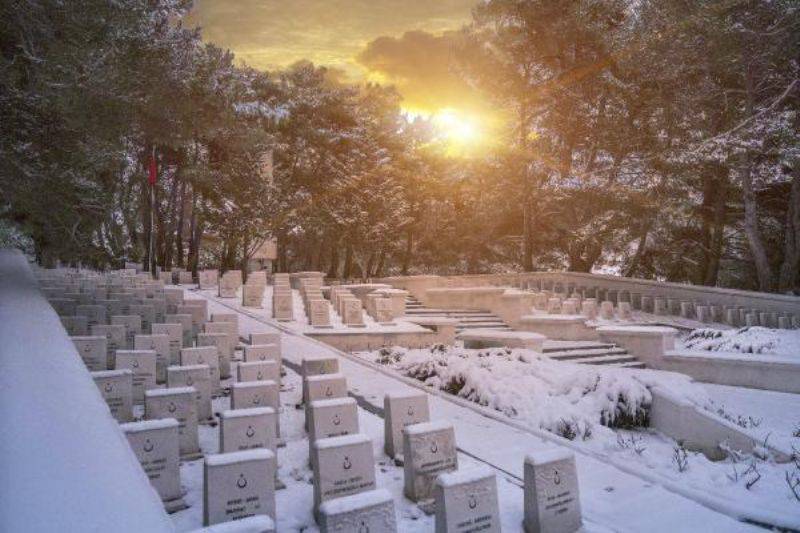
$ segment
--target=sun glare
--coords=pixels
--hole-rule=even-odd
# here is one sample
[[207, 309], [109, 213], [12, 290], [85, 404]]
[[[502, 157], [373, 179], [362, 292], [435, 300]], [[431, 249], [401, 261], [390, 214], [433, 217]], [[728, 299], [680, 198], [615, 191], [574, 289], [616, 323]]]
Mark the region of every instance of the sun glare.
[[434, 143], [443, 146], [448, 155], [471, 155], [480, 145], [485, 143], [483, 125], [476, 116], [451, 108], [445, 108], [432, 113], [415, 109], [403, 109], [404, 114], [410, 119], [421, 117], [430, 121], [434, 128]]

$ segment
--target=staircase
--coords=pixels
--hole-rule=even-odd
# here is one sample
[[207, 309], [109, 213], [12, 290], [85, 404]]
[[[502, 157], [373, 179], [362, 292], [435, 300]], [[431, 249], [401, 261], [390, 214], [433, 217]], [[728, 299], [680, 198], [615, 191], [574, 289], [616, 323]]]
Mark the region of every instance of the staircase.
[[[624, 349], [614, 344], [597, 341], [563, 341], [549, 340], [544, 343], [543, 353], [552, 359], [579, 364], [602, 365], [624, 368], [644, 368], [645, 365]], [[478, 310], [437, 309], [426, 307], [414, 297], [408, 296], [406, 300], [406, 312], [407, 316], [428, 317], [445, 317], [459, 320], [455, 333], [460, 333], [467, 329], [488, 329], [508, 331], [512, 329], [497, 316], [488, 311]]]
[[408, 296], [406, 299], [406, 315], [414, 317], [444, 317], [459, 320], [455, 330], [457, 334], [467, 329], [479, 329], [510, 330], [511, 328], [496, 315], [488, 311], [482, 310], [436, 309], [426, 307], [414, 297]]
[[543, 353], [553, 360], [566, 361], [579, 364], [604, 365], [626, 368], [643, 368], [646, 366], [630, 354], [625, 349], [613, 344], [596, 341], [559, 341], [549, 340], [544, 343]]

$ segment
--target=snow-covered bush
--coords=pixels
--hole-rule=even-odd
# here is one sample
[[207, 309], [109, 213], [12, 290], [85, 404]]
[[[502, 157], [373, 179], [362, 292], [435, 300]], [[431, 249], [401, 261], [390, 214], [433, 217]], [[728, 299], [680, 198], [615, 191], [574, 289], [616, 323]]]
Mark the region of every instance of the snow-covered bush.
[[779, 330], [761, 327], [746, 327], [741, 329], [719, 330], [710, 328], [693, 330], [682, 341], [687, 348], [699, 350], [760, 354], [793, 355], [800, 353], [800, 330]]
[[378, 363], [390, 366], [400, 373], [418, 380], [433, 388], [445, 391], [570, 439], [580, 438], [585, 440], [591, 437], [593, 426], [600, 425], [615, 428], [646, 427], [649, 420], [648, 414], [652, 399], [650, 388], [656, 384], [665, 386], [674, 391], [687, 390], [692, 401], [707, 403], [705, 393], [692, 385], [688, 377], [675, 374], [628, 370], [619, 368], [583, 365], [554, 361], [533, 351], [501, 348], [477, 350], [437, 346], [430, 349], [383, 349], [370, 355]]

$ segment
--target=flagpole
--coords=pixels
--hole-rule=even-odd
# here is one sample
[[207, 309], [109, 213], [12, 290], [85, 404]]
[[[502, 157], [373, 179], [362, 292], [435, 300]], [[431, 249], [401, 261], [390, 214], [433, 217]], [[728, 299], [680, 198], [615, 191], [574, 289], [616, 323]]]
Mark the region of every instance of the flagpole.
[[[155, 180], [149, 179], [151, 196], [150, 211], [150, 235], [149, 244], [150, 268], [151, 276], [155, 279], [156, 269], [156, 262], [154, 254], [155, 215]], [[155, 145], [152, 146], [151, 161], [155, 161]]]

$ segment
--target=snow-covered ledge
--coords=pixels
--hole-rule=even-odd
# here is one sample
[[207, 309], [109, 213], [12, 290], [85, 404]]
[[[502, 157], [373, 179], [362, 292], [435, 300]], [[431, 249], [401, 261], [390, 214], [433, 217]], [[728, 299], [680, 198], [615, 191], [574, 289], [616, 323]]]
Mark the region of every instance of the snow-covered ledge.
[[41, 294], [24, 256], [16, 251], [0, 249], [0, 418], [3, 422], [0, 452], [0, 531], [24, 531], [28, 532], [63, 531], [165, 532], [175, 530], [157, 496], [53, 309]]
[[661, 368], [660, 364], [666, 351], [674, 349], [677, 330], [669, 327], [655, 326], [603, 326], [597, 328], [597, 333], [602, 341], [614, 343], [624, 348], [647, 365], [652, 367]]

